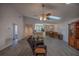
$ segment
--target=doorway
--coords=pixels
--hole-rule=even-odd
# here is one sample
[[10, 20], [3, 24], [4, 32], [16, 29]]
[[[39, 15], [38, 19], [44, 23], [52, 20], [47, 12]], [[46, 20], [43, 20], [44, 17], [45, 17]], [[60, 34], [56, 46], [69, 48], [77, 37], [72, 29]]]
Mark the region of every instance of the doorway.
[[13, 38], [12, 47], [16, 47], [17, 43], [18, 45], [18, 39], [19, 41], [18, 36], [18, 25], [17, 24], [13, 24]]

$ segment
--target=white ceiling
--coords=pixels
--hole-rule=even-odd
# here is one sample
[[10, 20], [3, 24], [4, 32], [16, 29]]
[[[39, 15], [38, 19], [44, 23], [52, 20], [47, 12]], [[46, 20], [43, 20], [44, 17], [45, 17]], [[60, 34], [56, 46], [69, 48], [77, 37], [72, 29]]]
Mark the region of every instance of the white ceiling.
[[[79, 16], [79, 4], [72, 4], [58, 3], [48, 3], [46, 4], [45, 5], [45, 13], [51, 12], [50, 13], [53, 15], [62, 17], [61, 18], [61, 20], [57, 21], [58, 20], [45, 21], [47, 22], [51, 23], [49, 22], [53, 23], [57, 23], [65, 21], [71, 19], [78, 18]], [[41, 4], [37, 3], [23, 3], [25, 4], [21, 3], [23, 4], [20, 3], [16, 4], [12, 4], [12, 6], [26, 18], [27, 21], [27, 18], [31, 19], [29, 20], [33, 22], [34, 21], [40, 22], [39, 19], [40, 18], [36, 19], [34, 18], [38, 17], [42, 12], [42, 9]]]

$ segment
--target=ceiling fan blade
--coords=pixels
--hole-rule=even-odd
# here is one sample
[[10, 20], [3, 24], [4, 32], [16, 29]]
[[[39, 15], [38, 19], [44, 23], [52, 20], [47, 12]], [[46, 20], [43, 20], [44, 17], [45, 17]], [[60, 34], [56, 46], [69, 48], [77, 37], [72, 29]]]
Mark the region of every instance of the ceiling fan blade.
[[58, 16], [48, 16], [49, 21], [50, 20], [55, 20], [53, 19], [57, 20], [60, 20], [62, 18]]

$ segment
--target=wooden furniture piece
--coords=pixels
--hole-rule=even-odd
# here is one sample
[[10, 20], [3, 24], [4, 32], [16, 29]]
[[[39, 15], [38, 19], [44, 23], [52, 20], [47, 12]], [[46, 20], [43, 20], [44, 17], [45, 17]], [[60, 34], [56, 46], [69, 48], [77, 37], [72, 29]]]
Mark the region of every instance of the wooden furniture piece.
[[44, 43], [44, 40], [39, 37], [37, 37], [37, 38], [32, 36], [27, 40], [29, 44], [32, 49], [33, 55], [38, 56], [38, 55], [43, 56], [41, 55], [45, 56], [47, 53], [47, 47]]
[[47, 52], [46, 47], [45, 45], [38, 45], [34, 50], [34, 55], [39, 56], [46, 56]]
[[63, 40], [63, 35], [57, 32], [49, 31], [45, 33], [47, 34], [45, 35], [47, 35], [55, 39], [58, 39]]
[[75, 21], [77, 22], [74, 22], [70, 24], [69, 25], [69, 42], [68, 42], [70, 46], [75, 47], [73, 48], [79, 49], [79, 21]]

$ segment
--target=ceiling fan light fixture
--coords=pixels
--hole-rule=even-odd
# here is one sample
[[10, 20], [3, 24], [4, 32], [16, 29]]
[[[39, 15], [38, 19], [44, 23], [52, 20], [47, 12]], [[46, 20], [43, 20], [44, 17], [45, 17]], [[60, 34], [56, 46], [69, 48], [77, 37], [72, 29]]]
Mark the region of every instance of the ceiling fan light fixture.
[[43, 19], [41, 15], [40, 17], [40, 21]]
[[44, 21], [48, 20], [46, 19], [48, 18], [44, 17]]
[[45, 16], [40, 16], [40, 21], [44, 20], [45, 22], [47, 19], [47, 17]]

